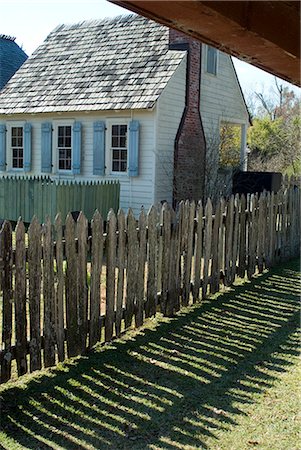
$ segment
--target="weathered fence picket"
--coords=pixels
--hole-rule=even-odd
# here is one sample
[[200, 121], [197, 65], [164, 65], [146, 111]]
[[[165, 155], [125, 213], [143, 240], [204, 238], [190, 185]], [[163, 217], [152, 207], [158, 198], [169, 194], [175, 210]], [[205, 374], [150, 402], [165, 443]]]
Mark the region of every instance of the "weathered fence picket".
[[58, 359], [60, 362], [64, 361], [65, 356], [64, 347], [65, 335], [64, 330], [65, 326], [64, 321], [65, 314], [64, 307], [64, 272], [63, 261], [64, 257], [63, 240], [63, 233], [61, 216], [62, 215], [58, 214], [55, 219], [55, 225], [54, 223], [55, 233], [55, 251], [56, 273], [56, 287], [54, 301], [55, 299], [55, 328]]
[[111, 209], [105, 224], [98, 210], [94, 214], [89, 235], [87, 218], [81, 212], [76, 222], [70, 213], [63, 224], [62, 215], [57, 215], [53, 226], [49, 217], [42, 227], [34, 216], [26, 235], [23, 221], [19, 221], [13, 235], [10, 222], [5, 222], [0, 232], [0, 275], [2, 299], [1, 321], [0, 382], [8, 381], [16, 371], [19, 376], [26, 373], [29, 353], [29, 371], [52, 366], [66, 358], [82, 354], [99, 342], [107, 342], [131, 326], [140, 327], [147, 317], [155, 316], [158, 308], [165, 316], [172, 316], [181, 308], [206, 297], [210, 293], [218, 292], [222, 281], [229, 287], [237, 276], [252, 278], [256, 271], [260, 273], [280, 260], [298, 255], [300, 234], [300, 188], [292, 187], [276, 194], [264, 192], [259, 196], [231, 196], [227, 202], [222, 198], [213, 212], [210, 198], [204, 210], [201, 202], [180, 202], [177, 212], [165, 203], [158, 208], [151, 207], [147, 215], [142, 211], [137, 221], [130, 209], [126, 217], [122, 210], [116, 215]]
[[155, 207], [153, 205], [149, 211], [147, 217], [148, 240], [147, 263], [147, 289], [145, 309], [145, 316], [148, 317], [154, 316], [156, 314], [157, 300], [157, 280], [156, 276], [157, 274], [156, 270], [157, 248], [157, 216], [158, 214]]
[[135, 310], [136, 293], [137, 285], [137, 270], [138, 250], [137, 227], [136, 220], [132, 211], [133, 210], [129, 210], [127, 217], [127, 231], [128, 235], [127, 256], [127, 275], [126, 298], [125, 325], [126, 329], [131, 326]]
[[2, 340], [3, 352], [1, 360], [1, 382], [4, 382], [10, 379], [11, 375], [11, 359], [12, 355], [11, 350], [12, 328], [12, 299], [13, 295], [12, 286], [12, 272], [13, 268], [12, 253], [12, 230], [9, 222], [5, 222], [1, 234], [0, 246], [1, 252], [1, 276], [2, 298], [3, 298], [2, 305]]
[[14, 292], [15, 294], [14, 298], [15, 306], [15, 330], [16, 336], [15, 340], [17, 369], [19, 377], [27, 372], [27, 328], [26, 305], [26, 260], [25, 237], [25, 228], [23, 222], [19, 221], [15, 231], [16, 235], [15, 268], [15, 288]]
[[87, 278], [87, 247], [88, 227], [88, 223], [86, 218], [81, 212], [77, 221], [77, 232], [78, 252], [77, 263], [78, 261], [77, 284], [78, 308], [78, 330], [81, 346], [81, 353], [85, 353], [87, 346], [88, 318], [88, 301]]
[[41, 277], [42, 274], [41, 269], [42, 248], [41, 241], [41, 227], [36, 217], [34, 217], [28, 230], [28, 265], [29, 287], [29, 308], [30, 330], [29, 352], [30, 354], [30, 372], [41, 369], [42, 365], [41, 356]]
[[202, 292], [202, 296], [204, 299], [207, 295], [209, 276], [211, 254], [212, 240], [212, 204], [210, 199], [208, 199], [205, 209], [205, 217], [204, 240], [204, 262], [203, 277]]
[[197, 205], [196, 212], [196, 227], [195, 242], [194, 265], [194, 277], [193, 294], [193, 298], [194, 304], [199, 297], [200, 288], [201, 286], [201, 271], [202, 267], [203, 247], [203, 208], [201, 200]]
[[135, 326], [138, 327], [142, 325], [144, 321], [144, 301], [145, 297], [144, 293], [145, 273], [146, 247], [146, 219], [145, 215], [144, 210], [142, 210], [139, 217], [139, 221], [138, 225], [139, 231], [139, 242], [137, 275], [137, 292], [136, 305], [135, 322]]
[[81, 347], [80, 344], [80, 338], [78, 332], [78, 311], [77, 288], [77, 257], [75, 235], [76, 237], [76, 228], [74, 220], [71, 214], [67, 214], [65, 231], [66, 253], [66, 314], [67, 336], [67, 349], [68, 357], [77, 356], [80, 352]]
[[107, 281], [106, 288], [106, 309], [105, 332], [105, 339], [107, 342], [111, 340], [113, 336], [114, 313], [115, 299], [115, 278], [116, 256], [116, 225], [117, 223], [115, 214], [113, 210], [109, 210], [107, 225], [108, 229], [107, 233], [106, 252], [107, 263], [106, 266], [106, 277]]
[[117, 259], [118, 275], [118, 279], [116, 299], [116, 311], [115, 330], [116, 336], [119, 336], [121, 332], [121, 327], [123, 311], [124, 291], [125, 270], [126, 266], [125, 258], [126, 254], [126, 232], [125, 215], [123, 210], [119, 210], [117, 218], [118, 226], [118, 238]]
[[89, 336], [89, 348], [91, 348], [100, 340], [101, 334], [101, 325], [100, 321], [101, 313], [101, 279], [103, 256], [103, 221], [100, 213], [96, 211], [92, 220], [92, 234], [91, 257], [91, 278], [90, 301], [90, 313]]
[[43, 306], [44, 316], [43, 325], [44, 345], [44, 363], [45, 367], [49, 367], [55, 365], [55, 315], [54, 292], [54, 270], [53, 247], [53, 239], [51, 222], [49, 217], [48, 217], [42, 229], [43, 257], [42, 255], [43, 265], [43, 296], [44, 302]]

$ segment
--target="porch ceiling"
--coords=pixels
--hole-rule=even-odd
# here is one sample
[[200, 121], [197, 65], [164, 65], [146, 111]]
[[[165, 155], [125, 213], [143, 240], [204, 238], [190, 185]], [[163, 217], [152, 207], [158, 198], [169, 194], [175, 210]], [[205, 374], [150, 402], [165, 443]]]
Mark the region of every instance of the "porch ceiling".
[[197, 0], [177, 1], [163, 0], [159, 1], [129, 0], [109, 0], [111, 2], [154, 20], [172, 28], [177, 29], [238, 58], [271, 73], [296, 85], [300, 86], [300, 1], [201, 1]]

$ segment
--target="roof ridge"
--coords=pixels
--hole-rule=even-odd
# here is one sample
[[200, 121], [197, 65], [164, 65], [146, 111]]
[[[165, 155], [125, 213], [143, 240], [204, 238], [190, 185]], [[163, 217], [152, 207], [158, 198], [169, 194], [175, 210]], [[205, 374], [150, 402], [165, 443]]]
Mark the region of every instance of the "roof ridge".
[[17, 38], [9, 35], [4, 34], [0, 34], [0, 39], [2, 39], [10, 41], [15, 42], [16, 39]]
[[127, 14], [121, 14], [117, 16], [111, 17], [107, 17], [100, 19], [89, 19], [78, 22], [72, 23], [59, 24], [50, 34], [63, 30], [77, 29], [82, 27], [86, 27], [103, 25], [112, 23], [116, 23], [124, 21], [124, 22], [128, 22], [131, 20], [148, 20], [143, 17], [138, 15], [134, 13]]

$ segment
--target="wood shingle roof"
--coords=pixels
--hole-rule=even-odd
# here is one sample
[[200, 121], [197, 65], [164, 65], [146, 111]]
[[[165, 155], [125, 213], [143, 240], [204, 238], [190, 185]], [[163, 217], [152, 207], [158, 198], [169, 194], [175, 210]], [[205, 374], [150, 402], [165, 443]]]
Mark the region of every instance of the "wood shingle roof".
[[45, 41], [32, 55], [10, 81], [0, 95], [0, 114], [80, 111], [137, 109], [145, 109], [152, 108], [184, 56], [184, 52], [168, 50], [168, 28], [136, 15], [129, 15], [110, 19], [87, 21], [72, 25], [61, 25], [51, 32]]

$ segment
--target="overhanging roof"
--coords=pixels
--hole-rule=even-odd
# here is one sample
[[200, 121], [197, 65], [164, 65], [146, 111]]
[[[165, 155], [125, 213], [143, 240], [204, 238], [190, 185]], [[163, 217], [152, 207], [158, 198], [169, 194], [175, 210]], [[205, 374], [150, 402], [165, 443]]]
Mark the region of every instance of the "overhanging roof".
[[191, 0], [177, 1], [163, 0], [159, 1], [129, 0], [108, 0], [113, 3], [131, 10], [168, 26], [179, 30], [255, 66], [260, 68], [292, 83], [300, 86], [300, 1], [207, 1]]

